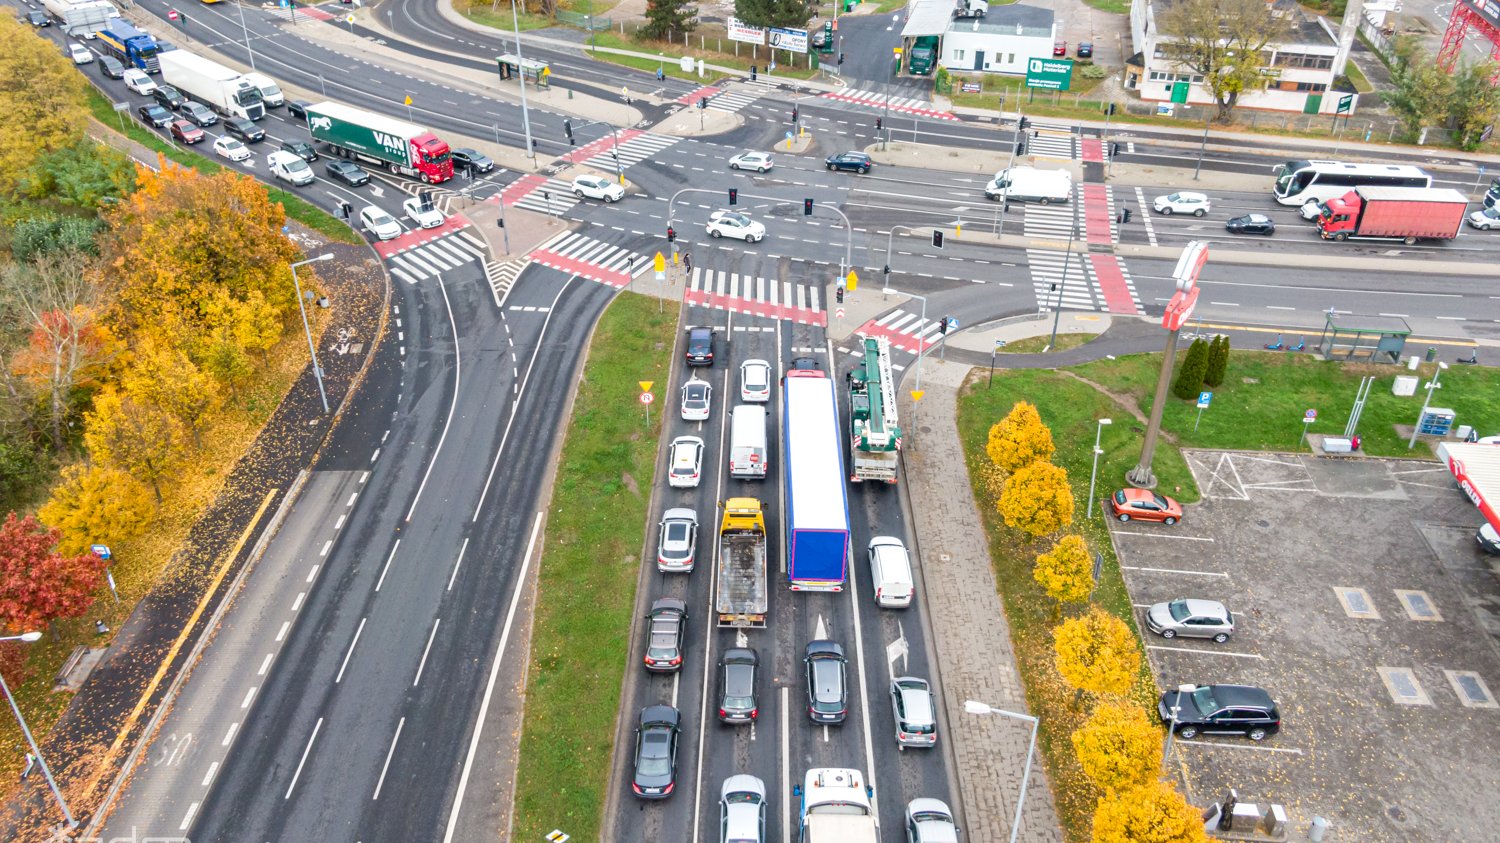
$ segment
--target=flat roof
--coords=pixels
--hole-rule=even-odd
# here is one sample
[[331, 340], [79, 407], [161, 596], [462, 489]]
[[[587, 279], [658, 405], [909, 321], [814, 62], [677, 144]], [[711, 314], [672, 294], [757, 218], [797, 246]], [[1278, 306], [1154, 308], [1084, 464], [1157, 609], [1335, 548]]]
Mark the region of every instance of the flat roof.
[[902, 31], [902, 39], [930, 36], [941, 36], [946, 33], [956, 7], [956, 0], [916, 0], [909, 8], [907, 21]]
[[1500, 531], [1500, 444], [1492, 444], [1461, 442], [1444, 442], [1439, 445], [1438, 452], [1462, 490], [1466, 493], [1491, 525]]

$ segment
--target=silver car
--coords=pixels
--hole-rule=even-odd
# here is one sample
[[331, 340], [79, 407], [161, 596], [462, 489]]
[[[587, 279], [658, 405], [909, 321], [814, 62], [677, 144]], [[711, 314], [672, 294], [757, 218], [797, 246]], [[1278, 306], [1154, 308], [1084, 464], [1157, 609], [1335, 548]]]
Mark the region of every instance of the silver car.
[[933, 696], [928, 681], [917, 677], [906, 676], [893, 679], [890, 687], [895, 725], [895, 734], [900, 750], [909, 746], [929, 748], [937, 744], [937, 731]]
[[728, 778], [723, 782], [720, 801], [721, 817], [720, 843], [764, 843], [766, 819], [766, 789], [762, 780], [752, 775], [738, 774]]
[[909, 843], [958, 843], [958, 832], [952, 813], [948, 806], [940, 800], [932, 798], [916, 798], [908, 803], [906, 811], [906, 838]]
[[1229, 640], [1234, 631], [1234, 618], [1224, 604], [1216, 601], [1197, 599], [1177, 599], [1152, 605], [1146, 615], [1147, 626], [1153, 632], [1169, 639], [1179, 636], [1211, 639], [1217, 643], [1223, 643]]

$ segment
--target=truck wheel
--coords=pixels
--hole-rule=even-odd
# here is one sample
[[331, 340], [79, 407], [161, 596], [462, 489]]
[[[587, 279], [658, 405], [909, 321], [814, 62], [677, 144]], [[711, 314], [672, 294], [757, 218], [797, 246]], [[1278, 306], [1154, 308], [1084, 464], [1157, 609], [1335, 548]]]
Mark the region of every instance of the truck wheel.
[[388, 169], [391, 174], [396, 175], [400, 174], [399, 166], [393, 163], [388, 165]]
[[1338, 232], [1334, 234], [1333, 239], [1340, 242], [1347, 240], [1348, 236], [1349, 236], [1347, 232]]
[[1050, 199], [1046, 197], [1043, 197], [1038, 200], [1040, 204], [1044, 206], [1050, 204]]
[[1408, 236], [1403, 240], [1404, 244], [1409, 246], [1417, 244], [1417, 238], [1414, 236]]
[[420, 177], [421, 181], [425, 183], [431, 183], [431, 175], [425, 172], [421, 172]]

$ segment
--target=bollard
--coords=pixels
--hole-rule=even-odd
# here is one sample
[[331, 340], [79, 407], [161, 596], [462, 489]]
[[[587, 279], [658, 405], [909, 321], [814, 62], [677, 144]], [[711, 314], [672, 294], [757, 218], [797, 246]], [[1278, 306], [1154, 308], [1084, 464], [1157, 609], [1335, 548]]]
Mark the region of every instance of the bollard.
[[567, 97], [569, 100], [573, 99], [573, 93], [574, 93], [572, 89], [568, 89], [567, 92]]
[[1311, 826], [1308, 833], [1309, 839], [1313, 843], [1321, 843], [1325, 837], [1329, 824], [1327, 820], [1319, 816], [1314, 816], [1311, 822]]

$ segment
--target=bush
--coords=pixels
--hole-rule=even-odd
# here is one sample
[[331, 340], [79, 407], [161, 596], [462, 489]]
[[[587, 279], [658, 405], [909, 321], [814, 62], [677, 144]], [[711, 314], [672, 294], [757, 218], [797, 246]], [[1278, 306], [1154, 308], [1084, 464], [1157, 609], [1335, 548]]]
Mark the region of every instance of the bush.
[[1108, 71], [1104, 67], [1090, 63], [1082, 66], [1079, 73], [1085, 78], [1092, 79], [1103, 79], [1108, 75]]
[[1201, 339], [1193, 341], [1179, 369], [1177, 378], [1173, 386], [1173, 392], [1179, 399], [1188, 400], [1197, 397], [1205, 380], [1208, 361], [1208, 343]]

